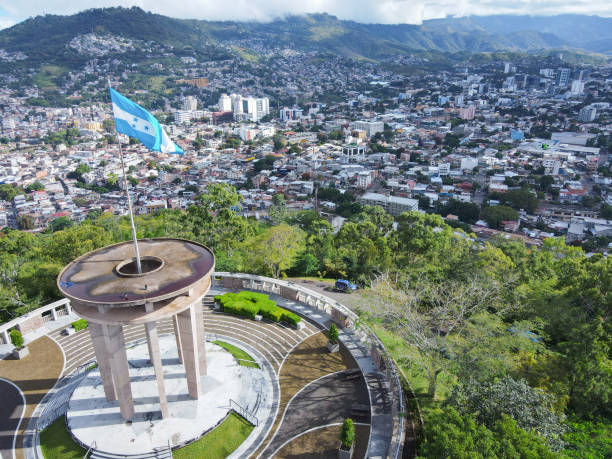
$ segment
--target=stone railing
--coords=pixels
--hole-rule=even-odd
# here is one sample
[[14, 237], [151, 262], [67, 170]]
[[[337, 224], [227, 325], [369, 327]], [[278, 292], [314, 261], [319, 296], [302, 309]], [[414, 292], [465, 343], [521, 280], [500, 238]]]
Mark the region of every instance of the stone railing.
[[240, 273], [216, 272], [212, 278], [212, 285], [234, 290], [241, 289], [256, 290], [276, 294], [290, 300], [302, 302], [326, 313], [340, 326], [351, 331], [359, 340], [364, 347], [370, 351], [370, 356], [381, 373], [385, 374], [393, 400], [392, 407], [393, 430], [391, 443], [386, 457], [396, 459], [401, 457], [404, 437], [405, 424], [405, 404], [402, 387], [397, 369], [392, 359], [376, 334], [366, 325], [362, 323], [356, 313], [332, 298], [301, 285], [293, 282], [255, 275]]
[[70, 301], [65, 298], [36, 309], [7, 323], [0, 325], [0, 344], [10, 344], [9, 331], [15, 328], [20, 331], [23, 335], [38, 331], [45, 323], [56, 320], [62, 316], [69, 315], [71, 311]]

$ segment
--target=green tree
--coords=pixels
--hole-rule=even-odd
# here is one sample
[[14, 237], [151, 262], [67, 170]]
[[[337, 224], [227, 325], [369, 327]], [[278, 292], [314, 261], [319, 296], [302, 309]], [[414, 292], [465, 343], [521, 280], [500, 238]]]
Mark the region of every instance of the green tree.
[[451, 407], [447, 407], [443, 410], [438, 410], [431, 415], [425, 434], [425, 439], [419, 450], [419, 458], [442, 458], [475, 459], [502, 458], [549, 459], [560, 457], [550, 450], [544, 441], [537, 434], [527, 432], [519, 428], [511, 418], [504, 416], [490, 431], [486, 426], [477, 424], [470, 415], [461, 415]]
[[284, 223], [267, 229], [251, 241], [247, 241], [250, 251], [253, 255], [255, 264], [263, 267], [266, 273], [271, 274], [274, 278], [279, 278], [283, 272], [289, 269], [293, 264], [298, 254], [304, 250], [305, 246], [305, 235], [303, 231], [297, 228]]
[[513, 221], [518, 220], [518, 214], [515, 210], [510, 207], [503, 205], [497, 205], [495, 206], [491, 206], [484, 208], [481, 215], [484, 220], [488, 223], [491, 228], [500, 229], [503, 221]]
[[518, 426], [525, 430], [536, 432], [548, 441], [553, 449], [560, 450], [563, 446], [562, 436], [565, 430], [563, 422], [554, 412], [552, 396], [541, 390], [531, 388], [524, 380], [517, 381], [510, 377], [505, 377], [498, 380], [485, 382], [467, 381], [455, 387], [449, 402], [460, 414], [469, 414], [474, 416], [476, 421], [492, 429], [505, 414], [516, 421]]
[[36, 181], [26, 187], [26, 191], [29, 193], [35, 191], [40, 191], [45, 189], [43, 185], [38, 181]]
[[49, 229], [52, 233], [63, 230], [73, 225], [73, 222], [68, 218], [64, 216], [53, 219], [49, 224]]
[[15, 196], [19, 195], [24, 194], [23, 189], [19, 187], [15, 187], [9, 184], [2, 184], [0, 187], [0, 200], [11, 201], [13, 200]]
[[604, 219], [608, 219], [608, 220], [612, 219], [612, 206], [604, 202], [601, 206], [600, 211], [600, 217]]
[[603, 320], [596, 319], [591, 323], [583, 325], [574, 330], [569, 341], [562, 343], [560, 347], [566, 356], [564, 361], [569, 379], [569, 395], [570, 399], [569, 406], [578, 414], [582, 416], [590, 416], [597, 415], [608, 416], [612, 415], [612, 369], [610, 334], [604, 329]]

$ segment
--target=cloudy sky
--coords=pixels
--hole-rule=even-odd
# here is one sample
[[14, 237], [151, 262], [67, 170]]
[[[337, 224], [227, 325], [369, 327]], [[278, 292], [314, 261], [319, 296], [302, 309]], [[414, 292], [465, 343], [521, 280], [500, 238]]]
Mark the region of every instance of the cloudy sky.
[[0, 28], [8, 27], [28, 17], [43, 14], [71, 14], [87, 8], [110, 6], [138, 6], [146, 10], [174, 17], [218, 20], [227, 19], [264, 21], [288, 14], [326, 12], [344, 19], [350, 19], [362, 22], [395, 23], [420, 23], [423, 19], [437, 18], [453, 15], [459, 16], [509, 13], [510, 14], [550, 14], [573, 13], [595, 14], [612, 17], [612, 0], [606, 0], [232, 0], [228, 1], [212, 0], [23, 0], [0, 0]]

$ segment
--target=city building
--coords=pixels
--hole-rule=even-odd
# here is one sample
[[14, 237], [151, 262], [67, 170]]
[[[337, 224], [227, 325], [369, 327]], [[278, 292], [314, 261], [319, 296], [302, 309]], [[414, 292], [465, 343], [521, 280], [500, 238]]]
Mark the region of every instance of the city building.
[[348, 163], [359, 162], [363, 161], [365, 158], [365, 146], [354, 143], [349, 144], [342, 145], [342, 162], [346, 164]]
[[461, 119], [468, 120], [473, 120], [475, 116], [476, 109], [476, 105], [466, 105], [468, 106], [461, 107], [459, 112], [459, 116]]
[[556, 76], [556, 85], [559, 86], [564, 87], [568, 86], [571, 74], [571, 69], [567, 68], [558, 68]]
[[176, 124], [185, 124], [189, 122], [191, 118], [191, 113], [187, 111], [181, 110], [179, 110], [174, 112], [174, 120]]
[[192, 96], [187, 96], [183, 101], [183, 110], [188, 111], [193, 111], [197, 110], [197, 100]]
[[377, 193], [365, 193], [359, 200], [363, 205], [380, 206], [388, 213], [393, 216], [397, 216], [403, 212], [406, 212], [418, 210], [418, 200], [408, 198], [393, 196], [388, 196]]
[[356, 121], [354, 124], [354, 128], [358, 130], [364, 130], [367, 137], [371, 137], [380, 131], [382, 133], [384, 130], [384, 122], [380, 121]]
[[222, 94], [219, 99], [218, 106], [218, 108], [220, 112], [232, 112], [232, 99], [226, 94]]
[[597, 115], [597, 111], [594, 107], [588, 106], [583, 108], [582, 108], [579, 113], [578, 120], [584, 122], [590, 122], [594, 121]]

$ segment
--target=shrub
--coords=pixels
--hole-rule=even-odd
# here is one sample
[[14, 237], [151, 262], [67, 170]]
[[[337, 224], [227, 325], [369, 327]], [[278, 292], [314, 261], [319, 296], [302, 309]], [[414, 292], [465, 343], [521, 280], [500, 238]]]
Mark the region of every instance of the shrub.
[[299, 316], [294, 313], [287, 311], [285, 311], [283, 315], [283, 320], [291, 325], [296, 326], [300, 323], [301, 319], [302, 320], [300, 316]]
[[72, 326], [76, 332], [80, 331], [88, 327], [88, 323], [87, 320], [83, 319], [80, 319], [72, 323]]
[[224, 312], [232, 314], [244, 316], [254, 319], [257, 314], [261, 314], [264, 317], [275, 322], [279, 322], [284, 320], [291, 324], [296, 325], [301, 321], [300, 317], [280, 307], [266, 295], [261, 293], [246, 291], [242, 291], [238, 293], [233, 293], [229, 292], [222, 295], [217, 295], [213, 298], [222, 305]]
[[10, 339], [12, 343], [15, 347], [19, 349], [23, 347], [24, 343], [24, 339], [20, 331], [16, 329], [14, 329], [10, 331]]
[[329, 340], [334, 343], [337, 342], [339, 334], [337, 326], [333, 323], [332, 323], [329, 329]]
[[341, 433], [341, 438], [342, 448], [349, 451], [353, 444], [355, 436], [355, 428], [352, 419], [348, 418], [343, 422]]

